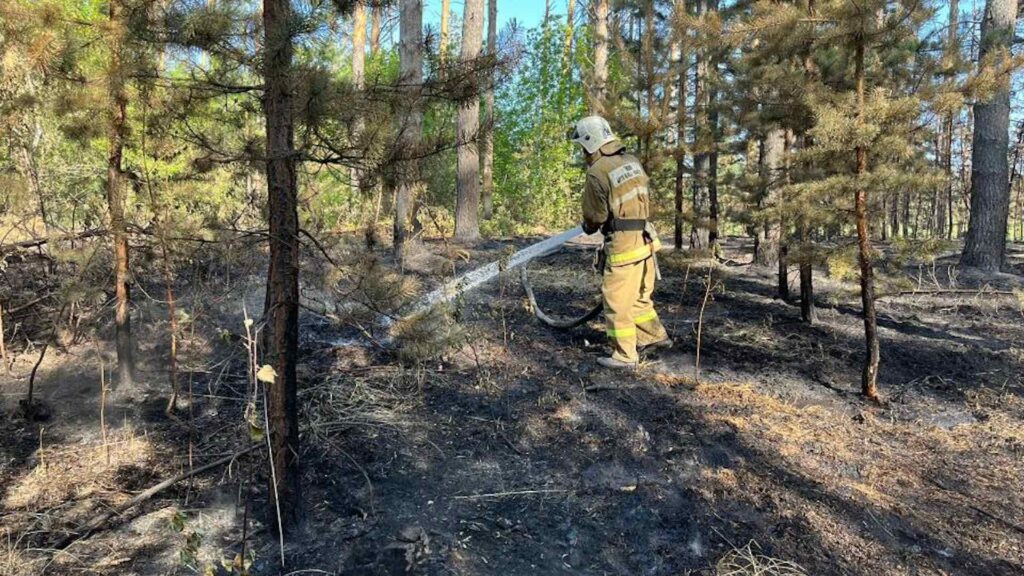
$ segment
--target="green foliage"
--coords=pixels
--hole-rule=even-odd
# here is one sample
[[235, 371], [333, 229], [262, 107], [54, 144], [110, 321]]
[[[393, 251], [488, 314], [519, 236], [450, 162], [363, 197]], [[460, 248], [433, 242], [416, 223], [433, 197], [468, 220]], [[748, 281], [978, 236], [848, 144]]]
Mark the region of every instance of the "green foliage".
[[579, 191], [583, 182], [583, 164], [572, 144], [566, 138], [567, 131], [579, 117], [585, 114], [584, 89], [578, 73], [583, 69], [589, 42], [582, 30], [577, 30], [571, 66], [567, 67], [563, 57], [564, 27], [557, 16], [551, 16], [537, 29], [527, 31], [523, 43], [526, 48], [514, 78], [500, 86], [497, 96], [499, 121], [495, 136], [495, 220], [491, 225], [492, 230], [507, 233], [526, 231], [531, 232], [567, 227], [579, 219]]

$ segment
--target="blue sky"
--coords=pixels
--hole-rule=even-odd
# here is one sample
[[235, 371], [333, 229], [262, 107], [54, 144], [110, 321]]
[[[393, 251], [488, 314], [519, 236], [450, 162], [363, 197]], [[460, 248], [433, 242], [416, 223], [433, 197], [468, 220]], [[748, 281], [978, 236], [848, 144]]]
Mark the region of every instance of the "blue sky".
[[[528, 28], [539, 24], [544, 12], [545, 0], [498, 0], [499, 31], [513, 18], [519, 21], [521, 25]], [[436, 27], [440, 21], [440, 12], [441, 0], [424, 0], [424, 22]], [[554, 13], [565, 13], [566, 7], [566, 0], [552, 0], [552, 9]], [[456, 15], [460, 15], [463, 10], [463, 0], [452, 0], [451, 4], [452, 12]]]

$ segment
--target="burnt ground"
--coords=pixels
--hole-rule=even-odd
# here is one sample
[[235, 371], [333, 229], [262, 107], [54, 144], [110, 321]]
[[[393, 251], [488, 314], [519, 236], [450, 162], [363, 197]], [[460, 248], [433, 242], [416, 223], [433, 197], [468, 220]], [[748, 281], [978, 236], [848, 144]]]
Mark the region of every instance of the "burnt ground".
[[[454, 325], [439, 321], [423, 329], [460, 344], [437, 359], [399, 364], [388, 350], [329, 344], [350, 333], [309, 314], [303, 371], [305, 527], [287, 547], [288, 573], [361, 575], [722, 574], [748, 544], [766, 565], [772, 558], [800, 565], [806, 574], [928, 574], [1007, 575], [1024, 573], [1024, 301], [1012, 291], [1020, 277], [965, 278], [945, 265], [901, 268], [912, 289], [959, 288], [966, 293], [888, 295], [879, 301], [883, 406], [867, 403], [858, 396], [863, 343], [855, 286], [817, 273], [818, 322], [802, 324], [797, 306], [776, 299], [772, 272], [749, 266], [721, 266], [668, 253], [660, 258], [664, 279], [657, 292], [660, 313], [678, 345], [631, 374], [611, 374], [595, 368], [603, 338], [599, 321], [564, 334], [536, 324], [515, 277], [500, 279], [464, 299]], [[265, 505], [242, 463], [236, 470], [219, 470], [148, 504], [142, 513], [55, 556], [39, 553], [48, 540], [30, 536], [9, 541], [8, 556], [49, 561], [45, 573], [192, 574], [240, 551], [242, 519], [249, 508], [253, 574], [275, 574], [276, 543], [259, 524]], [[125, 401], [127, 460], [102, 470], [111, 478], [90, 492], [75, 484], [58, 495], [32, 493], [33, 478], [41, 479], [37, 428], [10, 421], [19, 448], [6, 450], [5, 524], [47, 530], [38, 517], [66, 517], [89, 496], [111, 503], [156, 480], [125, 472], [142, 461], [157, 478], [176, 468], [161, 455], [190, 445], [181, 431], [152, 413], [156, 393]], [[211, 397], [196, 400], [195, 412], [202, 439], [191, 442], [200, 461], [238, 444], [240, 356], [234, 346], [211, 339], [193, 383]], [[582, 312], [598, 290], [588, 251], [577, 247], [530, 266], [541, 306], [554, 313]], [[96, 438], [76, 436], [68, 424], [54, 424], [60, 443], [95, 446]], [[462, 270], [505, 250], [496, 244], [456, 265]], [[193, 558], [185, 541], [190, 532], [202, 536]], [[739, 244], [729, 246], [735, 260], [747, 260]], [[249, 507], [237, 505], [244, 493], [253, 493]], [[186, 524], [180, 533], [171, 527], [176, 515]]]

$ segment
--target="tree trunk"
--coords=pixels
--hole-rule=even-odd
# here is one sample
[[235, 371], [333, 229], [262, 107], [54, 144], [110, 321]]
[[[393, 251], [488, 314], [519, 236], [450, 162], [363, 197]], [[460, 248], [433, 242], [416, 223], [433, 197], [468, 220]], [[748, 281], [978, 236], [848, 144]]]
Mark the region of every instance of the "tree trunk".
[[607, 103], [608, 62], [609, 42], [608, 20], [609, 16], [609, 0], [594, 0], [592, 8], [593, 60], [593, 79], [589, 94], [589, 107], [591, 114], [604, 114]]
[[[451, 0], [441, 0], [441, 14], [440, 33], [439, 40], [440, 44], [439, 49], [439, 59], [443, 69], [447, 61], [450, 38], [450, 22]], [[420, 9], [422, 13], [422, 5]]]
[[131, 332], [130, 297], [129, 247], [125, 215], [125, 193], [122, 181], [123, 170], [122, 165], [124, 144], [127, 131], [127, 96], [122, 58], [125, 24], [122, 20], [120, 0], [112, 0], [109, 5], [109, 16], [111, 24], [110, 40], [111, 44], [108, 93], [111, 107], [111, 121], [109, 129], [109, 142], [106, 187], [111, 235], [113, 242], [116, 306], [115, 313], [116, 346], [118, 362], [119, 386], [133, 386], [135, 376], [134, 345]]
[[[484, 219], [489, 220], [493, 217], [493, 169], [495, 110], [495, 73], [492, 69], [487, 72], [487, 87], [484, 95], [485, 111], [485, 116], [482, 128], [483, 151], [482, 166], [482, 203]], [[493, 64], [497, 61], [496, 43], [497, 37], [497, 0], [488, 0], [488, 14], [487, 53]], [[570, 0], [570, 7], [574, 1], [574, 0]]]
[[[1024, 119], [1018, 125], [1011, 165], [1009, 183], [1009, 188], [1011, 195], [1016, 189], [1016, 201], [1018, 222], [1024, 227], [1024, 210], [1022, 210], [1021, 197], [1021, 186], [1019, 186], [1021, 153], [1024, 152]], [[1014, 230], [1018, 227], [1012, 227], [1011, 230], [1017, 241], [1021, 241], [1021, 235]]]
[[370, 30], [369, 47], [371, 57], [376, 55], [380, 51], [382, 21], [384, 14], [384, 6], [381, 4], [375, 4], [372, 9]]
[[[761, 158], [761, 208], [777, 208], [780, 202], [778, 189], [781, 182], [781, 170], [783, 157], [785, 150], [785, 131], [780, 128], [775, 128], [768, 131], [761, 144], [762, 151]], [[755, 260], [756, 264], [763, 266], [773, 266], [777, 263], [779, 255], [779, 246], [781, 235], [781, 222], [775, 218], [764, 222], [757, 230], [759, 248]]]
[[[708, 210], [707, 184], [710, 168], [708, 150], [711, 138], [708, 133], [708, 116], [709, 100], [707, 86], [707, 72], [708, 68], [707, 49], [699, 46], [695, 54], [696, 61], [695, 66], [694, 93], [695, 106], [694, 115], [694, 150], [693, 154], [694, 170], [692, 186], [692, 199], [694, 223], [691, 229], [690, 246], [693, 249], [708, 247], [708, 236], [706, 222]], [[698, 0], [697, 5], [697, 16], [703, 16], [707, 8], [707, 0]]]
[[578, 0], [567, 0], [567, 14], [565, 36], [563, 43], [563, 76], [566, 81], [571, 74], [572, 60], [572, 53], [575, 29], [574, 25], [575, 17], [575, 5]]
[[892, 192], [890, 206], [888, 207], [890, 219], [891, 238], [896, 239], [900, 234], [900, 195], [898, 191]]
[[402, 0], [400, 18], [400, 36], [399, 49], [401, 85], [403, 93], [397, 117], [399, 136], [402, 143], [401, 149], [408, 158], [402, 161], [397, 172], [397, 183], [393, 237], [395, 254], [401, 254], [410, 233], [412, 214], [415, 203], [415, 192], [420, 176], [419, 148], [422, 135], [423, 117], [420, 96], [423, 81], [422, 62], [422, 18], [423, 0]]
[[268, 525], [277, 528], [279, 510], [282, 529], [286, 532], [296, 527], [300, 518], [301, 491], [298, 454], [300, 454], [298, 417], [296, 364], [298, 351], [299, 259], [296, 160], [294, 145], [292, 64], [293, 54], [291, 0], [263, 0], [264, 50], [263, 66], [266, 139], [270, 261], [268, 273], [265, 317], [268, 348], [265, 355], [277, 373], [274, 381], [266, 385], [266, 407], [269, 424], [268, 434], [272, 452], [269, 518]]
[[[804, 323], [811, 324], [816, 320], [816, 310], [814, 302], [813, 265], [813, 247], [810, 236], [810, 227], [807, 214], [800, 214], [798, 222], [798, 230], [800, 245], [799, 272], [801, 318]], [[812, 47], [808, 45], [804, 57], [803, 66], [806, 80], [809, 82], [818, 77], [818, 70], [812, 56]], [[807, 14], [812, 19], [816, 14], [815, 0], [807, 0]], [[802, 136], [804, 150], [813, 146], [813, 137], [805, 132]], [[787, 149], [793, 140], [792, 132], [787, 131]]]
[[[862, 375], [862, 394], [869, 399], [878, 400], [877, 383], [880, 349], [878, 340], [875, 301], [874, 273], [872, 260], [873, 256], [868, 227], [868, 192], [865, 186], [867, 175], [867, 150], [862, 146], [858, 146], [855, 151], [857, 187], [855, 202], [856, 225], [858, 240], [858, 256], [860, 267], [860, 279], [865, 333], [866, 355]], [[857, 90], [857, 110], [858, 122], [863, 123], [865, 112], [865, 75], [864, 64], [866, 39], [860, 35], [856, 40], [856, 63], [855, 78]]]
[[[478, 89], [479, 79], [471, 79], [472, 88], [459, 104], [457, 138], [457, 198], [455, 218], [455, 239], [461, 242], [475, 242], [479, 240], [480, 169], [479, 152], [477, 146], [480, 120], [479, 115], [480, 106]], [[466, 0], [463, 17], [462, 40], [460, 60], [468, 70], [480, 56], [482, 39], [483, 0]]]
[[800, 291], [801, 318], [804, 323], [811, 324], [816, 321], [816, 308], [814, 302], [813, 271], [813, 247], [811, 242], [809, 225], [805, 216], [801, 216], [799, 227], [800, 252], [799, 267]]
[[[351, 63], [352, 73], [352, 82], [355, 89], [361, 92], [365, 87], [365, 59], [366, 37], [366, 8], [364, 0], [358, 0], [354, 6], [352, 16], [352, 59]], [[361, 147], [360, 140], [364, 127], [363, 119], [359, 117], [355, 120], [352, 130], [352, 140], [357, 147]], [[353, 188], [362, 192], [364, 176], [361, 169], [353, 168], [351, 174]]]
[[[718, 169], [720, 130], [718, 104], [718, 91], [715, 85], [719, 73], [717, 56], [708, 55], [708, 74], [706, 90], [707, 100], [708, 131], [710, 138], [710, 147], [707, 160], [708, 168], [707, 190], [708, 194], [708, 246], [714, 256], [719, 253], [719, 214], [718, 185]], [[707, 10], [716, 13], [718, 9], [718, 0], [707, 0]]]
[[[1000, 271], [1005, 259], [1006, 241], [1009, 207], [1009, 170], [1007, 157], [1009, 146], [1010, 87], [1008, 74], [1002, 85], [988, 101], [974, 103], [975, 126], [973, 136], [970, 219], [961, 264], [989, 271]], [[988, 55], [1008, 51], [1013, 37], [1018, 6], [1017, 0], [988, 0], [981, 28], [979, 63], [985, 63]]]
[[[679, 40], [678, 80], [676, 112], [676, 165], [674, 199], [674, 246], [676, 250], [682, 250], [683, 244], [683, 208], [685, 168], [686, 118], [686, 106], [689, 62], [686, 46], [686, 30], [676, 30]], [[677, 14], [685, 14], [687, 10], [687, 0], [675, 0], [675, 10]]]

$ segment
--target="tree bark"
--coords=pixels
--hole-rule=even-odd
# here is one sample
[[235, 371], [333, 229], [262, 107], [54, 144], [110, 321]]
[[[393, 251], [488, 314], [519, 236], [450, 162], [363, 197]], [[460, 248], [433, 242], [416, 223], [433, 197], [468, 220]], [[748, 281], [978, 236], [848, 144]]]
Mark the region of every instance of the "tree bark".
[[[686, 101], [687, 97], [689, 60], [686, 48], [686, 30], [675, 30], [679, 42], [678, 79], [676, 114], [676, 163], [674, 199], [674, 246], [676, 250], [682, 250], [683, 244], [683, 227], [684, 223], [683, 214], [685, 168], [686, 118]], [[678, 21], [683, 19], [677, 15], [685, 15], [687, 11], [687, 0], [675, 0], [675, 7]]]
[[123, 151], [127, 130], [127, 95], [123, 59], [125, 25], [123, 21], [121, 0], [111, 0], [109, 7], [109, 17], [111, 24], [110, 40], [111, 44], [108, 77], [108, 93], [111, 109], [106, 188], [111, 235], [113, 243], [116, 304], [115, 311], [116, 346], [118, 362], [119, 386], [132, 386], [135, 377], [134, 344], [131, 332], [129, 250], [125, 212], [125, 200], [123, 182]]
[[[855, 151], [857, 188], [855, 202], [856, 225], [858, 240], [858, 256], [860, 268], [861, 295], [865, 333], [866, 355], [862, 373], [862, 394], [869, 399], [878, 401], [877, 382], [880, 348], [878, 339], [875, 300], [874, 273], [872, 260], [873, 256], [868, 227], [868, 192], [864, 185], [867, 175], [867, 150], [862, 146], [858, 146]], [[855, 77], [857, 93], [857, 115], [859, 124], [864, 122], [865, 108], [865, 72], [864, 67], [866, 39], [861, 35], [856, 38], [856, 63]]]
[[263, 0], [264, 50], [263, 66], [266, 139], [270, 261], [268, 273], [265, 317], [268, 348], [266, 356], [276, 372], [275, 381], [266, 385], [267, 411], [272, 462], [268, 525], [277, 528], [279, 511], [282, 530], [287, 533], [298, 525], [301, 515], [301, 492], [299, 462], [299, 438], [296, 365], [298, 352], [299, 254], [296, 160], [294, 141], [292, 79], [293, 41], [291, 29], [293, 16], [289, 0]]
[[[483, 150], [482, 167], [482, 203], [484, 219], [489, 220], [493, 217], [493, 170], [495, 110], [495, 72], [493, 68], [487, 71], [487, 87], [484, 95], [485, 113], [482, 129]], [[496, 44], [497, 36], [497, 0], [488, 0], [488, 11], [487, 54], [492, 60], [492, 66], [497, 60]], [[571, 5], [576, 0], [569, 0]]]
[[608, 62], [609, 44], [609, 36], [608, 21], [610, 8], [608, 0], [594, 0], [592, 7], [593, 61], [593, 78], [589, 93], [589, 113], [599, 115], [604, 113], [607, 105]]
[[[807, 214], [800, 214], [797, 227], [799, 239], [800, 251], [798, 267], [799, 271], [801, 321], [807, 324], [813, 324], [817, 319], [816, 307], [814, 300], [814, 247], [810, 235], [810, 226]], [[810, 148], [813, 144], [813, 137], [805, 133], [803, 137], [803, 149]], [[792, 138], [791, 133], [787, 133], [787, 146]]]
[[439, 58], [442, 69], [447, 62], [448, 53], [450, 38], [450, 22], [451, 0], [442, 0], [441, 5], [441, 11]]
[[[804, 323], [810, 324], [816, 321], [816, 310], [814, 302], [813, 267], [813, 247], [810, 236], [810, 224], [806, 213], [799, 215], [798, 230], [800, 246], [799, 273], [801, 318]], [[811, 53], [812, 47], [808, 45], [804, 57], [803, 66], [806, 79], [810, 81], [818, 77], [818, 70]], [[812, 19], [816, 13], [815, 0], [807, 0], [807, 14]], [[813, 136], [804, 133], [802, 142], [804, 149], [810, 148], [813, 144]], [[787, 131], [787, 145], [793, 141], [793, 133]]]
[[574, 41], [574, 35], [575, 29], [574, 25], [575, 17], [575, 5], [578, 0], [567, 0], [567, 14], [565, 36], [563, 43], [563, 76], [570, 76], [572, 61], [572, 52]]
[[397, 254], [401, 254], [411, 230], [412, 213], [415, 203], [415, 193], [420, 177], [419, 149], [421, 145], [423, 118], [420, 96], [423, 81], [422, 62], [422, 18], [423, 0], [401, 0], [399, 53], [402, 94], [397, 120], [402, 153], [406, 158], [401, 161], [397, 173], [395, 210], [396, 212], [393, 233], [394, 248]]
[[[781, 170], [783, 157], [785, 150], [785, 130], [778, 128], [773, 128], [767, 132], [761, 144], [762, 151], [761, 172], [760, 177], [762, 189], [760, 195], [762, 200], [761, 209], [770, 209], [778, 207], [780, 199], [778, 191], [781, 180]], [[758, 229], [758, 241], [759, 249], [755, 257], [755, 263], [762, 266], [776, 266], [779, 256], [779, 247], [781, 235], [781, 222], [775, 218], [766, 220]]]
[[[970, 219], [961, 264], [989, 271], [999, 271], [1004, 264], [1009, 210], [1009, 169], [1007, 156], [1009, 147], [1010, 87], [1008, 74], [998, 89], [987, 101], [978, 101], [974, 106], [975, 125], [973, 139]], [[1018, 6], [1018, 0], [987, 0], [984, 17], [982, 21], [979, 60], [980, 65], [989, 65], [992, 54], [1008, 53], [1013, 37]]]
[[[690, 242], [691, 249], [704, 248], [708, 246], [708, 232], [706, 221], [708, 210], [708, 177], [710, 169], [710, 158], [707, 150], [711, 139], [708, 134], [708, 110], [710, 102], [707, 88], [708, 60], [706, 47], [698, 47], [695, 53], [694, 99], [695, 103], [694, 118], [693, 154], [694, 172], [692, 184], [692, 201], [694, 222], [691, 229]], [[703, 16], [707, 10], [708, 0], [697, 0], [697, 17]]]
[[[359, 0], [354, 4], [352, 16], [352, 58], [351, 62], [353, 87], [360, 92], [365, 89], [365, 65], [366, 33], [367, 21], [365, 0]], [[352, 140], [357, 147], [362, 147], [359, 142], [364, 129], [363, 119], [360, 117], [355, 119], [352, 129]], [[362, 192], [364, 176], [361, 169], [353, 168], [351, 174], [353, 188]]]
[[[710, 139], [710, 147], [707, 160], [708, 168], [707, 192], [708, 196], [708, 246], [712, 254], [717, 256], [719, 251], [719, 213], [718, 184], [718, 169], [720, 132], [718, 102], [718, 91], [715, 86], [718, 76], [718, 56], [708, 54], [708, 74], [706, 90], [707, 98], [707, 106], [708, 128]], [[718, 12], [718, 0], [707, 0], [707, 11]]]
[[[480, 126], [479, 77], [470, 80], [471, 88], [459, 104], [457, 135], [457, 197], [455, 219], [455, 240], [462, 242], [475, 242], [479, 240], [480, 168], [479, 150], [477, 145]], [[480, 56], [482, 40], [483, 0], [466, 0], [463, 17], [462, 40], [460, 55], [461, 64], [468, 69], [475, 66], [475, 62]]]
[[377, 4], [372, 7], [371, 18], [369, 44], [369, 49], [371, 57], [376, 55], [380, 51], [382, 21], [384, 14], [384, 6], [381, 4]]

